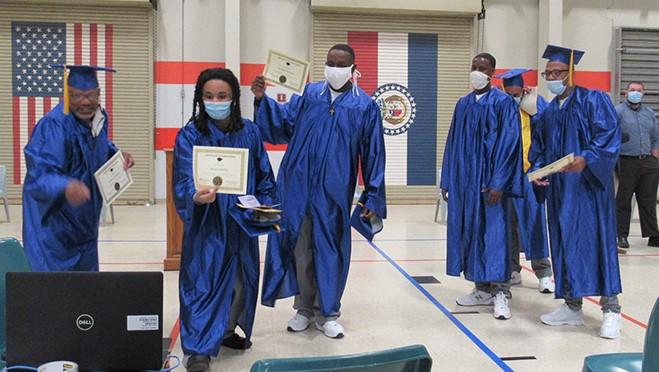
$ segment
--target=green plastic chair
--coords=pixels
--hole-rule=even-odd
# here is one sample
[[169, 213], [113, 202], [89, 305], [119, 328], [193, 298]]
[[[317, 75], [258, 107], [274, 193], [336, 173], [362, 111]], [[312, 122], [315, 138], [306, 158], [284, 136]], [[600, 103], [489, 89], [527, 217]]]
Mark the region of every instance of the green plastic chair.
[[657, 298], [650, 317], [645, 337], [644, 348], [643, 353], [616, 353], [592, 355], [585, 358], [582, 372], [617, 372], [621, 371], [638, 372], [654, 372], [659, 371], [659, 298]]
[[432, 365], [432, 360], [424, 345], [413, 345], [394, 349], [351, 355], [318, 357], [265, 359], [255, 362], [251, 368], [251, 372], [298, 371], [326, 371], [359, 372], [373, 371], [384, 372], [430, 372]]
[[[31, 271], [29, 263], [26, 257], [22, 246], [19, 241], [14, 238], [2, 238], [0, 241], [0, 354], [4, 355], [6, 351], [6, 329], [5, 324], [6, 320], [5, 307], [5, 292], [6, 288], [5, 284], [5, 274], [8, 272], [22, 272]], [[0, 368], [3, 368], [5, 364], [4, 360], [0, 360]]]

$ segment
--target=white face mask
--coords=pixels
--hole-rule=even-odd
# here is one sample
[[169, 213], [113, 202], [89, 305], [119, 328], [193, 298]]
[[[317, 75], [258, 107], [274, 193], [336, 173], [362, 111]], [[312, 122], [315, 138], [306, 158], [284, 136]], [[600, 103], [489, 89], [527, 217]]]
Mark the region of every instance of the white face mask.
[[354, 65], [346, 67], [333, 67], [325, 66], [325, 77], [332, 89], [337, 90], [341, 89], [352, 77], [352, 69]]
[[516, 96], [518, 97], [513, 96], [514, 101], [519, 105], [521, 103], [522, 97], [523, 96]]
[[475, 70], [470, 73], [470, 82], [472, 86], [475, 90], [480, 90], [486, 87], [490, 81], [490, 77], [486, 74], [482, 72]]

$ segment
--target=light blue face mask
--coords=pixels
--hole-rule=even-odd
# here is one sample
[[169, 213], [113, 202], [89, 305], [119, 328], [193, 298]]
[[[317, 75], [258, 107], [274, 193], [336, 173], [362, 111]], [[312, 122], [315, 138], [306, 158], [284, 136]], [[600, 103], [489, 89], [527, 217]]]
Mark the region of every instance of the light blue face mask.
[[548, 90], [552, 93], [556, 95], [561, 95], [566, 90], [566, 86], [563, 84], [563, 80], [547, 80], [546, 83]]
[[644, 94], [638, 91], [631, 91], [627, 93], [627, 98], [630, 103], [637, 104], [641, 102], [643, 95]]
[[204, 105], [206, 113], [213, 119], [218, 120], [223, 120], [230, 116], [231, 111], [231, 107], [232, 101], [218, 102], [204, 101]]

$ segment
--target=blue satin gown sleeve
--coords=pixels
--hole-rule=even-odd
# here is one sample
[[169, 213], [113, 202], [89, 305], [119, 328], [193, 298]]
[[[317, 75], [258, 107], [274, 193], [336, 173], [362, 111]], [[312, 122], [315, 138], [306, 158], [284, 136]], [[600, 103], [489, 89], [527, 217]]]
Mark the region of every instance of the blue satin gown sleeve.
[[522, 156], [520, 122], [519, 109], [511, 98], [507, 97], [499, 103], [497, 112], [499, 128], [491, 128], [497, 132], [492, 149], [492, 167], [490, 179], [486, 187], [495, 190], [507, 193], [510, 195], [518, 196], [522, 195], [522, 182], [521, 178], [522, 174]]
[[24, 185], [25, 191], [38, 201], [45, 202], [51, 202], [56, 200], [64, 194], [67, 184], [74, 179], [65, 175], [69, 157], [67, 149], [65, 133], [61, 124], [53, 122], [45, 123], [51, 120], [48, 116], [40, 120], [33, 132], [31, 140], [24, 150], [27, 168], [30, 174], [32, 182], [28, 182]]
[[194, 140], [188, 131], [182, 128], [177, 135], [175, 143], [174, 153], [173, 174], [172, 184], [174, 200], [177, 211], [182, 220], [186, 225], [191, 222], [194, 211], [199, 208], [204, 209], [209, 205], [195, 205], [193, 198], [196, 191], [193, 176], [193, 154]]
[[273, 99], [265, 95], [257, 105], [254, 116], [254, 122], [259, 128], [262, 136], [265, 141], [272, 144], [286, 144], [290, 141], [298, 115], [303, 105], [304, 98], [294, 94], [288, 103], [280, 104]]
[[447, 136], [442, 164], [440, 182], [440, 189], [449, 192], [449, 188], [451, 176], [451, 161], [450, 156], [453, 152], [452, 148], [453, 149], [455, 141], [454, 137], [456, 114], [457, 111], [460, 106], [460, 100], [456, 105], [452, 118], [452, 121], [449, 128], [449, 132]]
[[385, 167], [385, 162], [386, 156], [382, 121], [379, 108], [375, 102], [371, 102], [364, 119], [366, 120], [362, 137], [360, 154], [365, 193], [366, 198], [365, 207], [374, 212], [379, 218], [386, 218]]
[[[545, 147], [543, 134], [544, 118], [544, 114], [539, 112], [539, 113], [535, 115], [532, 127], [532, 138], [528, 156], [531, 166], [528, 171], [529, 173], [539, 169], [546, 165], [545, 155]], [[544, 202], [546, 198], [545, 191], [545, 187], [535, 185], [534, 183], [533, 188], [537, 201], [540, 203]], [[525, 182], [531, 182], [526, 179]]]
[[590, 91], [587, 100], [587, 113], [590, 124], [592, 139], [583, 151], [579, 154], [575, 154], [583, 157], [586, 161], [586, 167], [584, 170], [584, 175], [589, 182], [594, 185], [602, 189], [612, 176], [612, 173], [618, 158], [621, 140], [617, 114], [611, 101], [605, 93], [598, 91]]
[[256, 186], [255, 197], [264, 205], [273, 205], [278, 203], [276, 196], [275, 181], [270, 162], [261, 137], [257, 131], [256, 135], [255, 148], [256, 146], [255, 163]]
[[533, 116], [533, 118], [539, 117], [540, 114], [547, 108], [548, 104], [548, 102], [540, 95], [537, 96], [537, 101], [536, 105], [537, 109], [536, 115]]

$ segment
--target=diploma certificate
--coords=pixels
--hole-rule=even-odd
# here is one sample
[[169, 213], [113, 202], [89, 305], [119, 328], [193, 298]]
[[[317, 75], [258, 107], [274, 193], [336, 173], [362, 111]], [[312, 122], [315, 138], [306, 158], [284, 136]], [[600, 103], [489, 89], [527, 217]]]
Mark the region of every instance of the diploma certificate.
[[533, 181], [535, 180], [544, 178], [552, 174], [560, 172], [560, 170], [574, 161], [574, 154], [572, 153], [542, 168], [527, 174], [529, 181]]
[[209, 188], [218, 187], [218, 193], [244, 195], [247, 191], [247, 181], [249, 150], [244, 148], [193, 146], [193, 175], [196, 189]]
[[291, 57], [276, 51], [270, 50], [268, 56], [265, 68], [263, 73], [264, 79], [268, 82], [288, 88], [298, 92], [302, 91], [307, 80], [310, 64], [309, 62]]
[[97, 186], [106, 205], [112, 204], [133, 182], [132, 176], [128, 170], [124, 169], [124, 158], [120, 150], [115, 155], [110, 158], [105, 164], [94, 173]]

